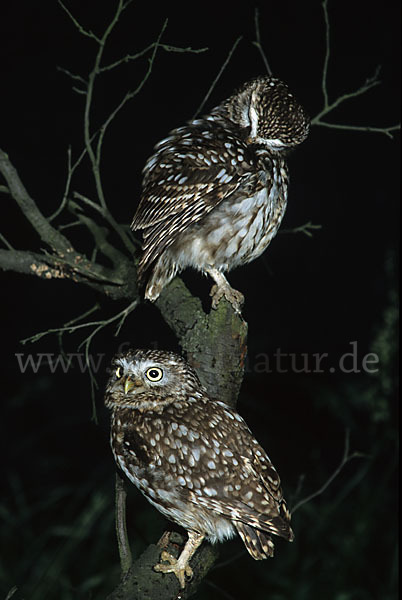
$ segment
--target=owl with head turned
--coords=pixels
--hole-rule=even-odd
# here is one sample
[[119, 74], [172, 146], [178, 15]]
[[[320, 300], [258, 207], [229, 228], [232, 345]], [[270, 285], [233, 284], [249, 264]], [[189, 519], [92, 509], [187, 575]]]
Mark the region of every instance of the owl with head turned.
[[183, 589], [187, 578], [193, 574], [189, 561], [205, 538], [214, 544], [229, 539], [238, 533], [250, 555], [257, 560], [273, 556], [274, 546], [272, 536], [279, 536], [291, 542], [294, 537], [290, 524], [290, 515], [283, 497], [279, 476], [267, 454], [254, 437], [242, 417], [233, 409], [219, 400], [211, 400], [196, 373], [184, 359], [172, 352], [151, 350], [131, 350], [113, 359], [105, 396], [105, 404], [111, 411], [111, 445], [116, 463], [130, 481], [134, 483], [151, 504], [167, 518], [184, 528], [188, 534], [188, 539], [178, 559], [165, 552], [161, 553], [161, 561], [153, 569], [162, 573], [174, 573]]
[[240, 312], [243, 301], [243, 295], [228, 284], [225, 273], [260, 256], [277, 233], [286, 209], [288, 188], [288, 170], [286, 160], [288, 152], [306, 139], [309, 129], [309, 118], [284, 82], [274, 77], [259, 77], [244, 84], [241, 88], [206, 115], [172, 131], [169, 136], [156, 145], [154, 153], [145, 164], [141, 199], [131, 225], [133, 230], [141, 230], [143, 234], [143, 253], [139, 262], [138, 272], [139, 282], [146, 281], [145, 297], [154, 302], [164, 288], [176, 274], [189, 267], [209, 275], [215, 282], [211, 292], [214, 309], [223, 296], [230, 301], [236, 311]]

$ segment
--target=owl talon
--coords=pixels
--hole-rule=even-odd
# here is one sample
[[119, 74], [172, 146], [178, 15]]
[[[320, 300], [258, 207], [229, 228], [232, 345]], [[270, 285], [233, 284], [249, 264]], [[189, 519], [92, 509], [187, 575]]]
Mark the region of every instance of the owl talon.
[[158, 572], [165, 573], [174, 573], [179, 581], [181, 588], [185, 589], [185, 576], [190, 579], [191, 579], [193, 575], [193, 571], [188, 564], [180, 564], [180, 558], [178, 559], [174, 558], [172, 555], [165, 551], [161, 552], [161, 560], [170, 563], [168, 564], [159, 563], [154, 566], [154, 570]]
[[223, 296], [229, 302], [235, 311], [239, 314], [241, 314], [241, 310], [244, 303], [244, 295], [240, 292], [234, 289], [229, 285], [225, 286], [214, 284], [209, 295], [212, 297], [212, 308], [217, 309], [219, 303]]

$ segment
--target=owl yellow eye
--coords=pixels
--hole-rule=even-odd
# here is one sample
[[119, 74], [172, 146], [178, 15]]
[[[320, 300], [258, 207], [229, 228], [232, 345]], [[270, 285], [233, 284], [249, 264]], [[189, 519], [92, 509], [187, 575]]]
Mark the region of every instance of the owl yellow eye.
[[121, 372], [121, 367], [118, 367], [115, 372], [116, 377], [119, 378], [120, 378], [122, 373]]
[[148, 379], [153, 382], [156, 382], [161, 380], [163, 376], [163, 370], [157, 367], [152, 367], [147, 370], [145, 374]]

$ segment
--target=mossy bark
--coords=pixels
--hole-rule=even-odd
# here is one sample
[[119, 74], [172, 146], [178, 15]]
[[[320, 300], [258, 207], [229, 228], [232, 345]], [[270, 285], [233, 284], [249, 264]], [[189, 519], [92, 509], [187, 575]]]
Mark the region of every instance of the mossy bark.
[[174, 331], [189, 363], [195, 368], [203, 384], [212, 398], [221, 400], [235, 407], [243, 377], [247, 347], [247, 324], [241, 316], [237, 314], [226, 300], [222, 299], [216, 310], [212, 310], [208, 313], [204, 313], [200, 300], [192, 296], [181, 280], [177, 277], [163, 293], [156, 303], [164, 319]]

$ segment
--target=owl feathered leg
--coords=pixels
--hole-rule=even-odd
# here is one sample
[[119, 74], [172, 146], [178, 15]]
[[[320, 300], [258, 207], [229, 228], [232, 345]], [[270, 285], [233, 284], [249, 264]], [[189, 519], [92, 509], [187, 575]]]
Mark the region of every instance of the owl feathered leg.
[[[171, 258], [167, 250], [157, 261], [147, 283], [145, 293], [145, 298], [153, 302], [158, 298], [163, 289], [176, 275], [182, 269]], [[210, 294], [212, 298], [212, 308], [216, 309], [222, 297], [225, 297], [237, 313], [241, 314], [241, 309], [244, 303], [244, 297], [242, 293], [232, 288], [223, 273], [214, 267], [207, 267], [203, 270], [216, 282], [212, 288]], [[139, 278], [143, 279], [146, 267], [141, 260], [139, 267]]]
[[184, 590], [185, 586], [185, 576], [192, 578], [193, 572], [188, 563], [197, 549], [201, 544], [205, 536], [190, 530], [188, 533], [188, 539], [178, 559], [174, 558], [172, 555], [165, 551], [161, 552], [161, 560], [170, 564], [159, 563], [153, 567], [155, 571], [165, 573], [174, 573], [179, 581], [180, 585]]
[[215, 282], [215, 284], [212, 288], [210, 294], [212, 298], [212, 307], [216, 309], [221, 298], [225, 297], [237, 313], [241, 314], [241, 309], [244, 303], [244, 297], [242, 293], [232, 288], [223, 273], [214, 267], [207, 267], [204, 272], [208, 273]]

